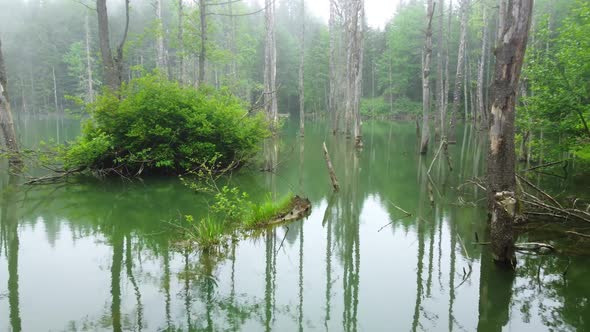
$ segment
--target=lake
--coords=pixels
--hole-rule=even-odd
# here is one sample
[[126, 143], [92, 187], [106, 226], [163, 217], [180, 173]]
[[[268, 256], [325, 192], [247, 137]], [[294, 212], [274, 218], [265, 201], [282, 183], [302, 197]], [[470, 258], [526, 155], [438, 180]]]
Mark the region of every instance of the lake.
[[[233, 176], [231, 181], [255, 198], [279, 197], [291, 192], [310, 198], [313, 212], [307, 219], [267, 230], [259, 236], [232, 242], [222, 255], [208, 254], [177, 245], [181, 237], [173, 223], [185, 215], [206, 216], [211, 197], [194, 193], [174, 177], [136, 181], [87, 179], [40, 186], [23, 186], [3, 172], [0, 178], [0, 331], [302, 331], [590, 331], [590, 258], [581, 256], [519, 254], [516, 274], [500, 270], [494, 265], [487, 247], [473, 242], [485, 240], [486, 218], [484, 194], [477, 186], [461, 184], [485, 173], [486, 138], [468, 126], [460, 127], [457, 144], [450, 147], [453, 169], [450, 173], [443, 157], [432, 164], [430, 174], [435, 185], [429, 185], [428, 171], [438, 146], [433, 146], [427, 157], [419, 157], [414, 123], [369, 121], [364, 123], [364, 148], [358, 152], [342, 136], [334, 137], [324, 121], [307, 121], [305, 138], [298, 137], [296, 124], [287, 123], [279, 138], [268, 142], [265, 151], [275, 159], [275, 172], [260, 172], [262, 157]], [[21, 116], [17, 122], [18, 136], [26, 147], [37, 147], [41, 141], [62, 143], [80, 134], [79, 120], [48, 116]], [[333, 194], [321, 148], [326, 141], [342, 190]]]

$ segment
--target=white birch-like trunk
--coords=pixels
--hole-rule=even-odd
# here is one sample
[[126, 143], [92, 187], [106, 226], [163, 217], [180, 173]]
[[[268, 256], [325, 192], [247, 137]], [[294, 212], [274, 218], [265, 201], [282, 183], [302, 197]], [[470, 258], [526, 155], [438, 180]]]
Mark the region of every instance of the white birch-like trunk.
[[167, 62], [165, 46], [164, 41], [164, 30], [162, 18], [162, 0], [155, 0], [155, 6], [157, 23], [156, 54], [156, 64], [158, 69], [164, 74], [167, 70]]
[[265, 28], [266, 32], [265, 51], [264, 82], [264, 97], [267, 119], [269, 123], [271, 131], [276, 134], [278, 127], [278, 109], [276, 85], [276, 51], [275, 28], [275, 0], [265, 0]]
[[428, 145], [430, 138], [429, 118], [430, 114], [430, 72], [432, 49], [432, 21], [434, 13], [434, 7], [433, 0], [428, 0], [427, 7], [427, 18], [426, 16], [427, 23], [423, 53], [422, 66], [422, 83], [423, 89], [422, 93], [423, 101], [422, 127], [422, 131], [420, 147], [420, 154], [426, 154], [428, 150]]
[[304, 137], [305, 115], [305, 110], [304, 103], [305, 105], [304, 72], [305, 48], [305, 0], [301, 0], [301, 18], [302, 22], [300, 36], [300, 52], [299, 75], [299, 90], [300, 128], [300, 136]]
[[86, 72], [87, 87], [86, 96], [86, 101], [92, 103], [90, 102], [94, 102], [94, 94], [95, 96], [94, 87], [94, 82], [92, 65], [91, 42], [91, 37], [89, 21], [89, 17], [88, 13], [85, 17], [85, 38]]

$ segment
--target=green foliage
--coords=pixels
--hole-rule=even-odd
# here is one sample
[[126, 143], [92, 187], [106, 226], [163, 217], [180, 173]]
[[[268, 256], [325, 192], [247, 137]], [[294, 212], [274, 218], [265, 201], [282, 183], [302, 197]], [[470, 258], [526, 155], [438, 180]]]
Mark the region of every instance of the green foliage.
[[529, 83], [531, 92], [524, 100], [523, 105], [519, 110], [519, 127], [526, 131], [543, 131], [545, 139], [550, 141], [544, 154], [547, 159], [560, 158], [561, 152], [571, 152], [583, 159], [588, 158], [587, 147], [590, 142], [590, 133], [587, 126], [590, 116], [590, 56], [590, 4], [586, 1], [577, 1], [577, 5], [573, 7], [568, 18], [563, 21], [562, 27], [555, 32], [550, 30], [549, 17], [542, 18], [535, 36], [536, 43], [530, 46], [527, 57], [527, 65], [524, 74]]
[[361, 101], [361, 114], [366, 117], [403, 116], [415, 115], [420, 113], [422, 105], [420, 102], [413, 101], [408, 98], [404, 97], [399, 98], [393, 102], [393, 105], [386, 101], [381, 97], [376, 98], [363, 98]]
[[196, 168], [200, 165], [199, 160], [216, 159], [215, 167], [222, 168], [234, 163], [239, 164], [248, 160], [259, 149], [259, 144], [267, 135], [266, 124], [262, 116], [249, 116], [239, 100], [226, 91], [218, 91], [207, 88], [196, 90], [190, 87], [184, 87], [154, 75], [149, 75], [142, 78], [137, 78], [122, 86], [118, 94], [106, 92], [97, 97], [96, 102], [88, 106], [92, 118], [84, 124], [83, 135], [66, 151], [65, 164], [68, 169], [79, 168], [88, 168], [92, 170], [106, 170], [115, 168], [125, 173], [134, 174], [141, 171], [155, 172], [182, 173]]
[[269, 193], [263, 203], [257, 205], [253, 204], [250, 213], [244, 221], [244, 225], [247, 227], [253, 227], [263, 225], [271, 221], [275, 217], [279, 215], [287, 212], [291, 209], [294, 196], [290, 193], [277, 201], [276, 202]]

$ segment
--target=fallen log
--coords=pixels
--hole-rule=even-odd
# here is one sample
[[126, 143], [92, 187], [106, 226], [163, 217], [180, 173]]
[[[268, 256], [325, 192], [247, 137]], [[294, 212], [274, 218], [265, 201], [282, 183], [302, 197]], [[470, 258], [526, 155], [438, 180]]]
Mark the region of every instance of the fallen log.
[[325, 142], [323, 142], [323, 148], [324, 156], [330, 176], [331, 182], [335, 192], [337, 192], [340, 190], [340, 186], [337, 179], [331, 160], [326, 146]]

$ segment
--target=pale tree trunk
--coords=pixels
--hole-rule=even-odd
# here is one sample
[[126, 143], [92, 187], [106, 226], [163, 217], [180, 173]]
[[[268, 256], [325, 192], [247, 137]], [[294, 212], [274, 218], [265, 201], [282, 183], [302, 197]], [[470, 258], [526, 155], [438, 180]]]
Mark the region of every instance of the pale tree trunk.
[[429, 118], [430, 112], [430, 72], [432, 49], [432, 22], [434, 11], [434, 5], [433, 0], [428, 0], [427, 5], [427, 25], [426, 29], [422, 63], [422, 83], [423, 87], [422, 91], [423, 103], [422, 126], [422, 131], [420, 147], [420, 154], [426, 154], [428, 149], [428, 145], [430, 138]]
[[443, 85], [444, 87], [443, 106], [441, 110], [441, 133], [443, 140], [447, 140], [447, 121], [448, 99], [449, 94], [450, 90], [450, 73], [449, 69], [450, 55], [450, 33], [452, 26], [453, 0], [450, 0], [448, 12], [447, 30], [445, 43], [444, 78]]
[[178, 36], [177, 34], [178, 41], [178, 45], [176, 53], [178, 64], [178, 80], [180, 84], [184, 83], [185, 70], [184, 65], [184, 60], [185, 56], [184, 51], [184, 28], [183, 24], [184, 18], [184, 7], [183, 0], [178, 0]]
[[346, 93], [346, 111], [345, 115], [346, 123], [346, 130], [348, 135], [352, 130], [355, 140], [355, 144], [358, 148], [362, 146], [361, 120], [360, 117], [360, 99], [362, 91], [363, 42], [364, 0], [348, 0], [345, 11], [345, 20], [347, 48]]
[[442, 117], [444, 104], [444, 96], [445, 90], [444, 86], [443, 61], [443, 47], [444, 39], [443, 41], [444, 31], [444, 0], [440, 0], [438, 5], [439, 21], [438, 41], [437, 56], [437, 83], [436, 85], [437, 89], [436, 93], [437, 103], [437, 109], [435, 112], [435, 140], [439, 140], [441, 133], [441, 129], [443, 126], [441, 122], [445, 122]]
[[53, 88], [54, 106], [56, 112], [59, 112], [58, 98], [57, 87], [57, 81], [55, 72], [55, 68], [53, 65], [52, 70]]
[[9, 164], [11, 168], [21, 164], [20, 158], [18, 156], [19, 151], [17, 139], [14, 127], [14, 125], [7, 88], [8, 83], [6, 70], [2, 50], [1, 40], [0, 43], [0, 127], [2, 135], [2, 140], [6, 148], [10, 154], [9, 160]]
[[86, 59], [87, 83], [86, 102], [94, 102], [94, 82], [92, 65], [91, 42], [91, 37], [89, 19], [88, 13], [85, 17], [85, 45]]
[[456, 144], [456, 124], [461, 98], [461, 93], [463, 82], [463, 75], [466, 46], [467, 20], [467, 15], [469, 0], [461, 0], [460, 11], [460, 43], [458, 53], [457, 68], [455, 80], [455, 88], [453, 98], [453, 105], [450, 116], [450, 123], [448, 135], [448, 140], [449, 144]]
[[162, 17], [162, 0], [156, 0], [155, 5], [157, 23], [156, 54], [157, 59], [156, 64], [161, 73], [166, 73], [168, 68], [166, 52], [164, 40], [164, 29]]
[[299, 90], [300, 128], [300, 136], [304, 137], [305, 114], [304, 103], [305, 105], [304, 89], [304, 70], [305, 48], [304, 44], [305, 42], [305, 0], [301, 0], [301, 18], [302, 22], [300, 36], [300, 52], [299, 75]]
[[497, 262], [514, 267], [515, 263], [513, 226], [517, 212], [518, 198], [515, 193], [516, 189], [515, 163], [516, 159], [515, 148], [515, 107], [521, 71], [525, 54], [532, 13], [533, 0], [506, 0], [504, 13], [500, 12], [502, 25], [498, 38], [496, 50], [496, 61], [494, 73], [494, 81], [492, 85], [493, 100], [490, 117], [489, 139], [490, 143], [488, 155], [487, 179], [488, 189], [488, 208], [491, 230], [491, 241], [494, 258]]
[[479, 62], [478, 70], [477, 85], [477, 106], [478, 112], [481, 117], [481, 123], [485, 123], [486, 117], [487, 119], [486, 113], [484, 97], [484, 88], [485, 84], [484, 79], [485, 67], [487, 52], [488, 25], [487, 18], [487, 4], [484, 2], [482, 6], [483, 8], [483, 20], [482, 43], [481, 54]]
[[265, 28], [266, 32], [265, 49], [264, 83], [264, 97], [267, 119], [269, 123], [271, 131], [276, 134], [278, 127], [278, 109], [276, 85], [276, 50], [275, 27], [275, 0], [265, 0]]
[[123, 62], [123, 52], [128, 33], [129, 25], [129, 0], [125, 0], [125, 9], [126, 21], [122, 40], [117, 49], [117, 53], [113, 58], [113, 55], [110, 44], [109, 28], [108, 13], [106, 4], [106, 0], [96, 0], [96, 8], [98, 16], [99, 37], [99, 41], [103, 65], [105, 84], [113, 91], [118, 90], [122, 82]]
[[338, 32], [337, 21], [337, 7], [336, 0], [330, 0], [329, 32], [330, 35], [329, 40], [329, 96], [328, 101], [329, 107], [329, 111], [332, 117], [332, 125], [333, 133], [335, 134], [339, 131], [338, 120], [338, 113], [339, 111], [337, 105], [338, 98], [337, 97], [338, 80], [337, 69], [337, 36]]
[[200, 50], [198, 62], [199, 71], [198, 76], [198, 84], [199, 86], [203, 84], [205, 80], [205, 70], [206, 54], [207, 32], [206, 7], [205, 0], [199, 0], [200, 24]]

